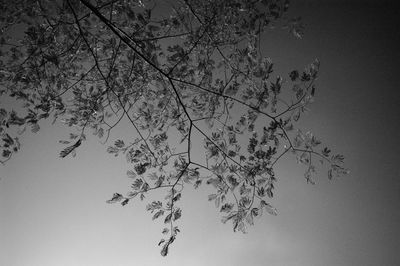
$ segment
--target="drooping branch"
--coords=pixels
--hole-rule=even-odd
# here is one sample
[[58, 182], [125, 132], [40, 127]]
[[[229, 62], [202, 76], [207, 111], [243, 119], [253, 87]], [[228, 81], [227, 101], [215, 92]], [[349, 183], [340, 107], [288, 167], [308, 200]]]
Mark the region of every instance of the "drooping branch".
[[96, 56], [93, 51], [93, 50], [87, 40], [78, 20], [77, 16], [72, 6], [69, 1], [70, 0], [67, 0], [69, 6], [74, 16], [80, 33], [90, 52], [95, 62], [96, 67], [99, 73], [103, 79], [106, 85], [107, 89], [105, 90], [104, 90], [102, 94], [105, 94], [109, 89], [117, 98], [119, 103], [125, 114], [135, 129], [146, 146], [148, 150], [157, 162], [157, 158], [140, 131], [126, 110], [123, 103], [117, 94], [109, 83], [108, 79], [103, 73], [100, 67]]

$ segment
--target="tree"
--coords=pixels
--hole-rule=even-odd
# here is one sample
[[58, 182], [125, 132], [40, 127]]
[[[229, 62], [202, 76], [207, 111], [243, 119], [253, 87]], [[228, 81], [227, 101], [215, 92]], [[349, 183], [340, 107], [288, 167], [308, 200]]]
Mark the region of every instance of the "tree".
[[[40, 130], [39, 121], [50, 117], [71, 127], [70, 139], [59, 141], [65, 146], [59, 157], [73, 156], [84, 143], [89, 131], [108, 144], [110, 133], [126, 119], [135, 132], [131, 139], [115, 139], [106, 151], [116, 156], [124, 155], [133, 168], [126, 173], [133, 181], [131, 189], [126, 195], [114, 193], [108, 203], [120, 203], [124, 206], [138, 196], [142, 201], [148, 192], [162, 189], [166, 194], [164, 201], [153, 200], [146, 206], [155, 219], [163, 218], [166, 227], [161, 231], [164, 236], [159, 243], [162, 255], [167, 255], [169, 247], [180, 231], [176, 224], [182, 213], [178, 205], [185, 186], [191, 184], [196, 188], [205, 183], [216, 191], [208, 197], [224, 215], [222, 222], [232, 221], [234, 231], [242, 231], [264, 212], [276, 215], [276, 209], [268, 203], [268, 198], [272, 198], [276, 179], [274, 167], [282, 157], [291, 153], [306, 169], [304, 176], [312, 184], [316, 161], [327, 164], [329, 178], [348, 173], [343, 166], [343, 155], [333, 154], [310, 132], [304, 133], [294, 127], [314, 98], [319, 67], [317, 59], [302, 71], [294, 70], [285, 77], [273, 76], [273, 64], [270, 58], [262, 56], [262, 42], [266, 31], [277, 25], [287, 29], [297, 37], [301, 37], [302, 26], [299, 20], [287, 18], [288, 0], [257, 0], [253, 1], [227, 0], [202, 1], [91, 0], [16, 0], [11, 3], [1, 0], [1, 33], [0, 94], [3, 98], [21, 104], [14, 109], [0, 108], [0, 124], [2, 164], [21, 148], [16, 134], [20, 134], [29, 126], [34, 133]], [[203, 138], [203, 147], [194, 146], [194, 138]], [[204, 150], [200, 157], [198, 150]]]

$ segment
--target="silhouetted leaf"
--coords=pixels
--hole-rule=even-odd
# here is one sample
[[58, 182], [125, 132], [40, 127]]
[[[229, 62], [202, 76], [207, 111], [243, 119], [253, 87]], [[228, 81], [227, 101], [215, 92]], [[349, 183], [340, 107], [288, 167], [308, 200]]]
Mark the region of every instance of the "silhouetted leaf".
[[164, 210], [160, 210], [158, 211], [153, 215], [152, 220], [154, 220], [158, 218], [164, 214]]
[[263, 200], [261, 200], [260, 203], [260, 208], [261, 210], [265, 209], [269, 214], [273, 215], [277, 215], [277, 210], [268, 203]]
[[123, 196], [122, 195], [118, 193], [114, 193], [111, 199], [106, 201], [107, 203], [111, 203], [120, 202], [123, 198]]
[[69, 146], [60, 152], [60, 157], [63, 158], [65, 157], [72, 152], [78, 147], [81, 145], [81, 140], [80, 138], [77, 142], [70, 146]]

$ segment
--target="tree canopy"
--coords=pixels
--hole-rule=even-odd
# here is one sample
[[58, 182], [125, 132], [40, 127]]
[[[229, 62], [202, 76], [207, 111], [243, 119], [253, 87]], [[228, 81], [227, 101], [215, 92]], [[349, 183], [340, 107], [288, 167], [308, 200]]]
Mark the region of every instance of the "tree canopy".
[[[274, 168], [281, 158], [290, 154], [305, 167], [306, 182], [314, 183], [315, 164], [324, 164], [330, 178], [348, 173], [343, 166], [344, 157], [323, 146], [318, 138], [308, 131], [304, 132], [298, 128], [298, 122], [314, 98], [319, 68], [318, 59], [301, 70], [291, 70], [284, 76], [274, 75], [274, 64], [270, 58], [263, 55], [262, 48], [266, 33], [274, 28], [284, 29], [299, 39], [303, 29], [300, 19], [287, 17], [288, 1], [278, 0], [203, 0], [156, 1], [140, 0], [58, 0], [15, 0], [11, 2], [2, 0], [0, 19], [0, 94], [4, 101], [12, 101], [12, 108], [0, 107], [1, 162], [5, 164], [20, 147], [18, 136], [28, 128], [35, 133], [40, 130], [39, 121], [50, 118], [71, 127], [69, 139], [61, 140], [62, 148], [60, 157], [73, 156], [84, 145], [88, 134], [92, 134], [108, 145], [107, 152], [116, 156], [124, 156], [132, 168], [126, 172], [133, 181], [128, 193], [114, 193], [108, 203], [128, 204], [135, 198], [145, 199], [145, 195], [154, 190], [165, 191], [165, 198], [150, 201], [146, 209], [153, 214], [152, 220], [163, 219], [165, 226], [159, 246], [164, 257], [179, 232], [177, 222], [182, 214], [179, 202], [186, 186], [210, 185], [214, 192], [207, 197], [223, 215], [222, 222], [232, 221], [234, 231], [242, 231], [264, 212], [276, 215], [276, 209], [267, 201], [274, 196], [274, 186], [277, 181]], [[131, 128], [130, 137], [110, 140], [110, 134], [126, 120]]]

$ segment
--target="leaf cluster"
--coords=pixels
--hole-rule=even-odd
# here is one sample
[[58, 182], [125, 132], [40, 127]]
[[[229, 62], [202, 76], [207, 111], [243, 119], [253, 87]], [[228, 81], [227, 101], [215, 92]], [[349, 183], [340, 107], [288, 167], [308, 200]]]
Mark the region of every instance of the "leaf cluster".
[[[207, 184], [214, 192], [207, 197], [223, 215], [222, 222], [232, 221], [234, 231], [243, 231], [265, 212], [276, 216], [277, 211], [270, 203], [277, 180], [274, 169], [283, 156], [293, 153], [298, 162], [306, 166], [305, 177], [310, 184], [316, 168], [314, 162], [319, 160], [328, 164], [328, 177], [346, 174], [342, 155], [332, 155], [329, 148], [320, 149], [321, 143], [311, 132], [304, 133], [298, 129], [298, 122], [314, 99], [319, 68], [318, 59], [302, 70], [293, 70], [284, 76], [274, 74], [274, 62], [262, 54], [262, 43], [267, 31], [281, 24], [298, 38], [302, 34], [301, 20], [287, 18], [288, 0], [259, 1], [223, 0], [203, 1], [181, 0], [177, 2], [104, 0], [90, 1], [86, 0], [36, 1], [16, 0], [8, 5], [1, 3], [0, 26], [0, 94], [22, 103], [22, 111], [0, 109], [0, 132], [3, 163], [21, 148], [18, 139], [12, 136], [11, 128], [17, 128], [20, 133], [28, 126], [37, 133], [40, 120], [50, 118], [63, 123], [72, 130], [68, 139], [59, 141], [65, 146], [59, 154], [63, 158], [72, 155], [84, 144], [89, 132], [108, 145], [107, 152], [115, 156], [124, 155], [130, 167], [126, 175], [132, 179], [131, 190], [124, 194], [115, 192], [108, 203], [120, 203], [123, 207], [137, 197], [143, 200], [154, 190], [165, 191], [165, 198], [151, 201], [146, 207], [154, 220], [163, 218], [165, 227], [162, 231], [161, 253], [164, 257], [180, 231], [176, 223], [183, 215], [179, 204], [186, 186], [200, 187]], [[124, 122], [129, 123], [130, 138], [109, 141], [110, 135]], [[194, 144], [194, 138], [203, 139], [203, 146]], [[25, 29], [21, 37], [15, 32], [18, 27]]]

